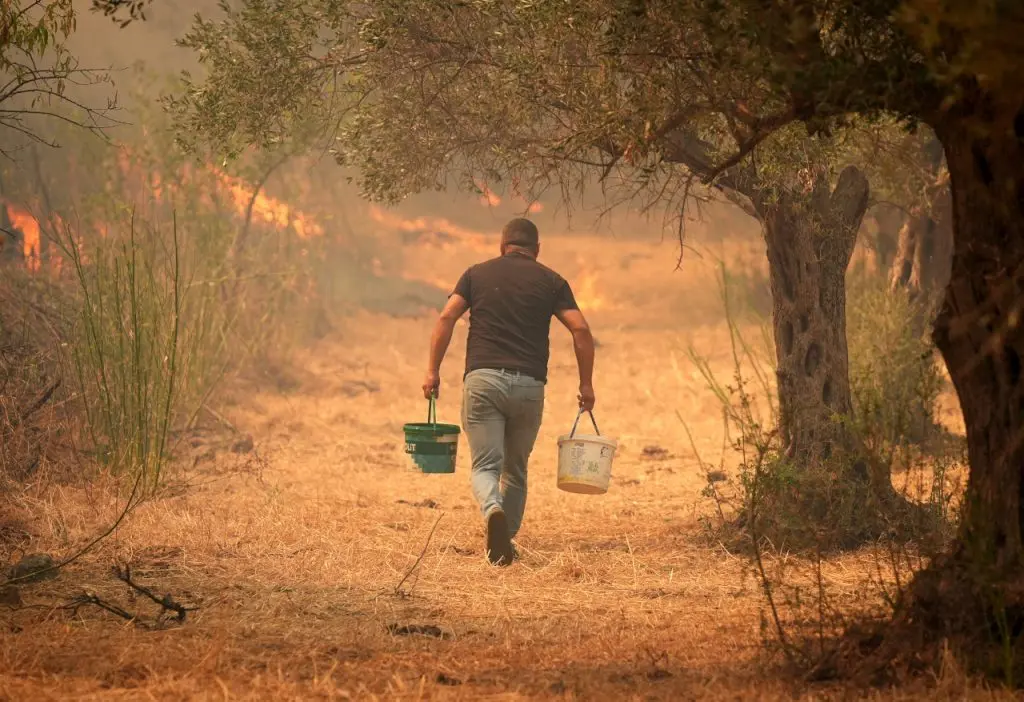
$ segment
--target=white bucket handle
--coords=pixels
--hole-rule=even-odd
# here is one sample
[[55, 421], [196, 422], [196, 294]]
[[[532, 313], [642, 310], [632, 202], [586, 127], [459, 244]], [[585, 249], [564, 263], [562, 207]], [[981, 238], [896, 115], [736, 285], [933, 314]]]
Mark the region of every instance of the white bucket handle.
[[589, 415], [597, 435], [600, 436], [600, 432], [596, 423], [592, 410], [585, 410], [582, 408], [580, 408], [570, 434], [571, 439], [575, 434], [579, 420], [583, 413], [587, 412]]

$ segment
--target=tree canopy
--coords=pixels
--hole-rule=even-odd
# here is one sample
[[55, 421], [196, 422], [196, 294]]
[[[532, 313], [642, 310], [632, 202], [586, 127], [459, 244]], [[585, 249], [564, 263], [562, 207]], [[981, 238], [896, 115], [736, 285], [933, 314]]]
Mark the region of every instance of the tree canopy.
[[338, 161], [356, 166], [368, 196], [394, 200], [409, 192], [443, 186], [448, 173], [494, 182], [511, 173], [513, 187], [528, 190], [577, 182], [596, 167], [606, 177], [615, 169], [625, 169], [620, 182], [631, 188], [649, 186], [660, 195], [683, 186], [665, 165], [681, 162], [708, 181], [718, 176], [777, 131], [781, 173], [800, 172], [806, 147], [793, 151], [794, 133], [781, 130], [794, 120], [783, 103], [750, 76], [718, 70], [705, 59], [712, 55], [707, 37], [699, 29], [671, 22], [671, 17], [645, 16], [639, 28], [634, 8], [615, 2], [567, 3], [464, 3], [448, 8], [429, 2], [384, 2], [369, 6], [337, 3], [298, 3], [285, 8], [259, 1], [233, 11], [225, 5], [222, 22], [200, 20], [182, 43], [198, 51], [210, 73], [173, 102], [191, 147], [197, 134], [231, 154], [251, 143], [266, 145], [287, 135], [296, 116], [319, 118]]
[[[429, 157], [438, 168], [452, 158], [451, 147], [431, 128], [451, 101], [460, 101], [441, 132], [463, 129], [478, 142], [462, 149], [482, 165], [499, 158], [510, 162], [591, 159], [595, 149], [639, 160], [685, 123], [698, 122], [704, 130], [729, 130], [739, 143], [732, 154], [722, 154], [711, 174], [733, 163], [784, 126], [800, 120], [814, 133], [830, 128], [833, 119], [853, 113], [870, 116], [887, 110], [908, 119], [932, 120], [951, 108], [972, 84], [1018, 96], [1022, 86], [1012, 58], [1024, 12], [1017, 3], [1000, 1], [965, 9], [961, 3], [936, 0], [870, 0], [866, 2], [730, 0], [548, 2], [479, 0], [449, 4], [418, 0], [389, 0], [373, 3], [252, 1], [233, 9], [225, 3], [222, 21], [199, 20], [183, 44], [197, 50], [210, 74], [190, 86], [178, 104], [192, 119], [188, 128], [230, 148], [275, 139], [296, 115], [325, 114], [339, 127], [338, 154], [350, 159], [360, 146], [379, 155], [365, 160], [367, 190], [372, 194], [435, 185], [435, 179], [390, 158], [384, 138], [402, 131], [403, 145], [416, 144], [403, 161]], [[411, 115], [392, 125], [413, 90], [430, 96], [430, 113]], [[487, 138], [496, 128], [508, 131], [517, 147], [513, 153], [487, 153]], [[380, 134], [375, 143], [367, 130]]]

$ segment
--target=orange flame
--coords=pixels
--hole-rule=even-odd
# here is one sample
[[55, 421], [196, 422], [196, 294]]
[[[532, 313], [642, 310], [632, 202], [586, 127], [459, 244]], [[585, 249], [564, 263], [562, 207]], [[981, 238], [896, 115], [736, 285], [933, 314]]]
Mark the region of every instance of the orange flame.
[[582, 311], [594, 311], [603, 309], [607, 307], [607, 300], [597, 292], [597, 275], [592, 272], [582, 274], [577, 283], [575, 294], [576, 300]]
[[291, 227], [301, 239], [306, 239], [324, 235], [324, 229], [309, 216], [285, 203], [262, 192], [256, 193], [252, 186], [241, 178], [233, 177], [211, 168], [212, 172], [232, 196], [238, 213], [244, 217], [252, 204], [252, 217], [281, 228]]
[[495, 193], [484, 183], [474, 180], [474, 184], [481, 194], [479, 201], [481, 205], [495, 207], [501, 204], [502, 198]]
[[[262, 221], [279, 228], [293, 230], [301, 240], [324, 235], [324, 228], [309, 215], [255, 188], [242, 178], [230, 176], [209, 165], [204, 168], [213, 175], [221, 189], [229, 195], [238, 215], [244, 219], [250, 212], [254, 221]], [[174, 178], [167, 179], [158, 171], [147, 172], [143, 163], [128, 148], [120, 148], [116, 156], [116, 166], [125, 180], [120, 185], [134, 195], [147, 191], [157, 200], [164, 200], [176, 191]], [[12, 203], [5, 203], [0, 199], [0, 207], [5, 208], [12, 226], [23, 234], [22, 251], [28, 270], [39, 271], [41, 267], [41, 233], [39, 221], [28, 211]], [[92, 231], [101, 238], [107, 238], [110, 233], [109, 223], [99, 221], [92, 224]], [[178, 175], [187, 182], [194, 174], [195, 170], [185, 163]], [[60, 256], [49, 257], [49, 265], [56, 274], [62, 269]], [[56, 213], [48, 213], [49, 220], [56, 228], [63, 228], [64, 224]], [[117, 179], [107, 179], [106, 186], [108, 193], [118, 186]], [[309, 251], [303, 250], [302, 255], [307, 255]], [[5, 243], [0, 238], [0, 247]]]
[[596, 272], [587, 270], [582, 260], [578, 258], [578, 263], [582, 269], [573, 286], [574, 295], [581, 310], [585, 312], [611, 309], [615, 307], [609, 300], [598, 292], [599, 282], [599, 277]]
[[[376, 206], [370, 205], [369, 216], [376, 222], [390, 229], [412, 233], [442, 233], [446, 236], [459, 241], [459, 243], [473, 249], [483, 251], [496, 251], [497, 245], [497, 235], [491, 235], [461, 227], [444, 218], [420, 217], [413, 219], [405, 218], [395, 213], [385, 211]], [[449, 247], [444, 240], [436, 240], [437, 245], [443, 248]]]
[[[229, 196], [238, 216], [244, 219], [248, 214], [251, 202], [253, 222], [261, 221], [282, 229], [291, 228], [302, 240], [324, 235], [324, 229], [313, 217], [282, 201], [267, 194], [261, 189], [257, 193], [255, 187], [243, 178], [231, 176], [210, 164], [204, 168], [216, 179], [220, 188]], [[128, 148], [122, 148], [117, 155], [118, 166], [123, 176], [142, 183], [157, 200], [162, 200], [175, 190], [173, 177], [168, 180], [158, 170], [147, 174], [141, 161]], [[184, 164], [178, 172], [180, 178], [188, 182], [194, 174], [194, 169], [188, 164]]]
[[41, 264], [41, 236], [39, 223], [30, 213], [15, 206], [8, 204], [6, 208], [8, 217], [13, 227], [23, 233], [23, 253], [28, 269], [32, 271], [38, 271]]

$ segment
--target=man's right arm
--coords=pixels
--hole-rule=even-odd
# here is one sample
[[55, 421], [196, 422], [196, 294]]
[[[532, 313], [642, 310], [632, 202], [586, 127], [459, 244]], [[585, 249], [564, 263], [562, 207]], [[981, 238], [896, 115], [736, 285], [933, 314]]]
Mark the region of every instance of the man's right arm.
[[593, 409], [595, 402], [595, 396], [593, 386], [593, 373], [595, 350], [593, 337], [589, 326], [580, 309], [565, 309], [554, 312], [556, 316], [572, 335], [579, 372], [580, 385], [578, 398], [581, 408], [588, 411]]

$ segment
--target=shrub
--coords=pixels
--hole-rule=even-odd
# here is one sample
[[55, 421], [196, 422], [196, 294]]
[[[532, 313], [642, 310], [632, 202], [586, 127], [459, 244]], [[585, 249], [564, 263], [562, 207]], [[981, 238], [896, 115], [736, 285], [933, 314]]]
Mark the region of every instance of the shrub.
[[927, 309], [923, 304], [912, 301], [905, 290], [890, 291], [882, 280], [876, 277], [857, 277], [852, 280], [848, 290], [847, 325], [850, 382], [854, 406], [854, 422], [859, 433], [877, 450], [896, 444], [920, 443], [936, 436], [935, 405], [944, 383], [934, 355], [934, 348], [925, 331], [927, 325], [922, 323]]
[[[64, 411], [70, 383], [62, 382], [59, 359], [59, 342], [67, 335], [62, 291], [50, 281], [30, 274], [25, 268], [11, 263], [0, 263], [0, 494], [5, 496], [20, 485], [33, 482], [41, 473], [51, 473], [56, 465], [68, 463], [65, 449], [67, 424]], [[0, 548], [4, 545], [0, 533]]]
[[41, 225], [45, 260], [36, 272], [25, 271], [18, 259], [9, 265], [33, 282], [47, 281], [61, 293], [62, 314], [74, 322], [50, 343], [63, 350], [65, 388], [75, 391], [84, 437], [77, 447], [92, 453], [101, 464], [117, 472], [143, 472], [147, 488], [157, 484], [169, 451], [168, 436], [180, 436], [193, 425], [202, 404], [215, 401], [214, 390], [223, 378], [269, 357], [279, 357], [326, 326], [315, 276], [315, 266], [329, 267], [324, 258], [327, 236], [297, 231], [304, 223], [290, 206], [269, 196], [264, 186], [278, 178], [277, 188], [289, 188], [288, 173], [305, 178], [284, 154], [253, 158], [234, 164], [237, 180], [211, 164], [190, 161], [178, 150], [159, 113], [144, 116], [144, 126], [132, 133], [121, 132], [127, 142], [116, 146], [94, 136], [73, 131], [63, 134], [61, 154], [40, 150], [32, 178], [11, 164], [0, 164], [7, 200], [33, 215]]

